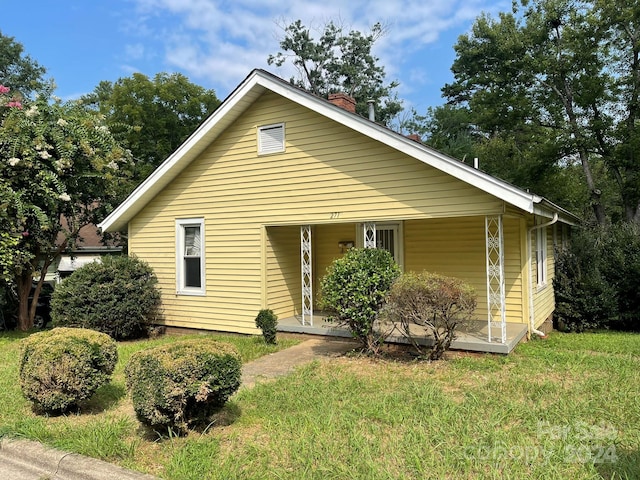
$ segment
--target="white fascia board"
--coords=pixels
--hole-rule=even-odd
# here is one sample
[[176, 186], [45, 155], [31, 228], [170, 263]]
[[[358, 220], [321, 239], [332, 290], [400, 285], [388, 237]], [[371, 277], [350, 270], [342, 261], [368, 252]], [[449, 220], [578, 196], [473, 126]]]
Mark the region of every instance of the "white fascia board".
[[[339, 107], [259, 70], [254, 70], [223, 102], [219, 108], [161, 165], [117, 208], [102, 222], [98, 226], [104, 231], [116, 231], [123, 228], [130, 219], [137, 213], [229, 125], [259, 96], [267, 89], [273, 92], [349, 128], [371, 138], [492, 195], [528, 213], [535, 213], [537, 205], [543, 202], [543, 198], [529, 193], [489, 175], [404, 136], [359, 116], [347, 112]], [[576, 217], [547, 201], [570, 219]]]
[[329, 103], [323, 99], [301, 92], [296, 88], [285, 83], [266, 79], [268, 83], [265, 87], [322, 115], [406, 154], [422, 162], [480, 189], [527, 212], [532, 213], [538, 197], [509, 184], [434, 150], [429, 147], [414, 141], [362, 117], [347, 113], [342, 109]]
[[297, 88], [283, 82], [275, 81], [267, 77], [265, 87], [293, 101], [313, 110], [318, 113], [380, 142], [466, 183], [476, 187], [528, 213], [538, 214], [552, 218], [554, 213], [558, 213], [561, 221], [570, 224], [578, 224], [581, 220], [570, 212], [540, 196], [532, 194], [433, 149], [362, 117], [347, 113], [343, 109], [315, 96], [301, 92]]
[[[233, 92], [225, 100], [197, 130], [148, 177], [108, 216], [97, 226], [105, 232], [122, 230], [130, 219], [134, 216], [212, 142], [246, 107], [247, 102], [241, 102], [257, 84], [255, 75], [251, 76]], [[254, 98], [265, 90], [260, 89], [254, 92]], [[248, 99], [250, 104], [254, 99]]]

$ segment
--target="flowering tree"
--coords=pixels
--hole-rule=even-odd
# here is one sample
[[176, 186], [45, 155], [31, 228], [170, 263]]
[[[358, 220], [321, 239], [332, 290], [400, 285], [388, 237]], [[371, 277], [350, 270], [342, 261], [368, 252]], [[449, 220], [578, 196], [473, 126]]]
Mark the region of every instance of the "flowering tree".
[[[9, 87], [0, 84], [0, 232], [0, 278], [15, 281], [19, 299], [18, 328], [26, 330], [32, 327], [37, 301], [47, 269], [59, 254], [72, 247], [77, 239], [80, 228], [96, 221], [98, 216], [110, 207], [121, 179], [125, 177], [131, 163], [130, 153], [119, 146], [104, 123], [103, 117], [75, 102], [63, 103], [45, 91], [32, 101], [12, 96]], [[29, 300], [34, 276], [38, 281], [30, 305]], [[67, 225], [60, 222], [65, 216]]]

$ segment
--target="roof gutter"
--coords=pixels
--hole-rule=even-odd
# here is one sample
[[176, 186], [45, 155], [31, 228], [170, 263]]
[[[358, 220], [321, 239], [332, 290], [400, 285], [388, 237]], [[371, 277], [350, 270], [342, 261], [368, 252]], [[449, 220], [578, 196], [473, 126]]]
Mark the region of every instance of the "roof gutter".
[[574, 214], [543, 197], [538, 196], [534, 196], [533, 203], [547, 208], [553, 212], [558, 212], [563, 217], [558, 219], [563, 222], [574, 226], [581, 223], [581, 219]]

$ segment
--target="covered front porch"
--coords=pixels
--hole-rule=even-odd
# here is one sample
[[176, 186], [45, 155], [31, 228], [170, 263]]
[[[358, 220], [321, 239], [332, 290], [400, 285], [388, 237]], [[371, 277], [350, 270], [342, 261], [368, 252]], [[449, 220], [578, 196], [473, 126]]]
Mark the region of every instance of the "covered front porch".
[[[383, 248], [390, 252], [404, 271], [417, 271], [426, 270], [462, 279], [473, 286], [477, 293], [478, 305], [474, 318], [458, 331], [458, 337], [453, 345], [454, 349], [508, 354], [528, 332], [523, 264], [522, 233], [524, 223], [521, 218], [493, 215], [432, 219], [415, 219], [333, 224], [272, 226], [266, 227], [267, 245], [267, 291], [266, 306], [274, 310], [279, 317], [280, 331], [323, 335], [350, 336], [349, 332], [326, 321], [326, 317], [319, 309], [320, 281], [330, 263], [352, 247]], [[398, 331], [388, 337], [391, 342], [407, 342]]]
[[[456, 330], [456, 337], [452, 344], [452, 349], [457, 350], [490, 353], [509, 354], [526, 335], [528, 330], [527, 325], [522, 323], [506, 323], [506, 341], [503, 343], [499, 341], [488, 342], [488, 325], [486, 321], [472, 320]], [[290, 333], [297, 333], [352, 338], [348, 330], [328, 321], [326, 316], [321, 314], [315, 314], [313, 325], [303, 324], [301, 315], [293, 316], [278, 320], [278, 331]], [[396, 331], [387, 338], [387, 342], [396, 343], [408, 343], [407, 339]], [[416, 337], [421, 344], [429, 345], [430, 338], [417, 336], [421, 333], [416, 329]]]

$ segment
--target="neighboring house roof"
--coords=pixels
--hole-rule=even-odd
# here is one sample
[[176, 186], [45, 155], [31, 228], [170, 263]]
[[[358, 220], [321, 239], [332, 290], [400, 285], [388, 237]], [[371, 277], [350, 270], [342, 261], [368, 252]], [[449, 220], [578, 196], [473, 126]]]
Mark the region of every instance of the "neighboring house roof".
[[266, 91], [270, 91], [371, 138], [484, 191], [523, 211], [548, 217], [556, 213], [561, 221], [572, 224], [579, 222], [578, 217], [544, 198], [530, 193], [489, 175], [462, 162], [356, 114], [349, 112], [327, 101], [293, 85], [263, 70], [255, 69], [244, 80], [194, 133], [143, 182], [98, 226], [104, 231], [118, 231], [124, 229], [129, 221], [222, 133], [228, 127], [239, 117]]
[[[102, 236], [95, 224], [89, 224], [80, 228], [77, 239], [72, 252], [94, 252], [98, 253], [102, 251], [121, 251], [123, 247], [115, 245], [115, 241], [104, 241]], [[69, 229], [67, 217], [61, 215], [60, 220], [63, 231]], [[61, 245], [65, 238], [65, 233], [59, 232], [56, 241], [56, 245]]]

